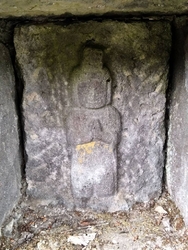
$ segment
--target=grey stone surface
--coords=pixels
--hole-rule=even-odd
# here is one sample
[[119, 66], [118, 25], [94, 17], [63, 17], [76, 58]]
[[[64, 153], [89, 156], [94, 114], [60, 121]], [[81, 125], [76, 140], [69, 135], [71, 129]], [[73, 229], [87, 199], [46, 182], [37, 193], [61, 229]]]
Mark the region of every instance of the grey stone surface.
[[76, 15], [83, 15], [94, 14], [98, 15], [105, 14], [127, 14], [158, 14], [175, 14], [186, 13], [188, 9], [187, 0], [114, 0], [63, 0], [13, 0], [0, 0], [0, 18], [27, 16], [29, 17], [36, 16], [40, 16], [69, 15], [67, 16]]
[[[52, 24], [40, 25], [27, 25], [15, 28], [15, 40], [16, 56], [21, 69], [25, 84], [23, 104], [26, 138], [26, 149], [28, 157], [26, 172], [28, 187], [27, 192], [30, 198], [37, 199], [41, 202], [62, 203], [70, 208], [77, 207], [90, 207], [94, 209], [113, 210], [127, 209], [136, 202], [145, 202], [158, 197], [161, 192], [161, 186], [164, 163], [163, 149], [165, 138], [164, 122], [165, 104], [165, 93], [167, 84], [168, 64], [171, 39], [170, 25], [166, 22], [160, 23], [125, 23], [109, 21], [101, 23], [92, 22], [73, 24], [66, 27]], [[83, 170], [83, 176], [77, 175], [79, 169]], [[85, 182], [89, 183], [88, 187], [84, 188]], [[97, 189], [97, 183], [102, 185]], [[97, 178], [97, 173], [101, 175]]]
[[188, 163], [188, 109], [187, 110], [188, 104], [188, 47], [187, 24], [184, 19], [178, 19], [176, 24], [175, 35], [175, 45], [173, 62], [174, 62], [171, 96], [168, 139], [167, 156], [166, 177], [168, 190], [176, 204], [179, 208], [184, 218], [185, 223], [188, 227], [188, 171], [187, 167]]
[[18, 201], [20, 197], [21, 175], [21, 167], [19, 149], [18, 128], [16, 111], [15, 106], [15, 82], [13, 68], [8, 49], [4, 45], [0, 43], [0, 52], [1, 56], [0, 65], [0, 121], [0, 226], [5, 218], [11, 211]]

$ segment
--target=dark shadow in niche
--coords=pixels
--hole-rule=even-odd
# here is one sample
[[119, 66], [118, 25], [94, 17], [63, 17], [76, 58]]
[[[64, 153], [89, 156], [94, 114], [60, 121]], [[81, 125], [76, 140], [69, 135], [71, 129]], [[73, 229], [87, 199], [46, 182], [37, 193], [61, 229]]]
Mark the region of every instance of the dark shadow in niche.
[[22, 181], [25, 180], [26, 175], [25, 172], [26, 164], [27, 160], [27, 156], [25, 148], [25, 139], [26, 137], [24, 127], [24, 120], [22, 106], [23, 97], [24, 85], [24, 81], [23, 79], [21, 70], [16, 59], [16, 53], [13, 40], [14, 38], [14, 30], [15, 26], [20, 22], [18, 21], [13, 21], [15, 22], [11, 22], [11, 26], [9, 31], [11, 35], [10, 34], [11, 39], [9, 41], [9, 49], [13, 67], [14, 71], [15, 81], [15, 102], [18, 119], [18, 128], [20, 144], [21, 167]]
[[[171, 103], [173, 99], [173, 94], [175, 90], [176, 84], [176, 82], [183, 82], [182, 78], [184, 77], [184, 73], [182, 73], [182, 68], [185, 72], [185, 64], [184, 66], [185, 58], [185, 53], [183, 47], [182, 49], [182, 44], [184, 44], [186, 37], [188, 33], [188, 29], [186, 21], [186, 18], [182, 17], [182, 20], [179, 22], [175, 17], [171, 24], [172, 43], [169, 64], [168, 85], [166, 92], [166, 101], [165, 122], [165, 136], [164, 151], [165, 159], [164, 157], [164, 162], [163, 185], [163, 192], [166, 188], [167, 181], [166, 178], [167, 178], [166, 173], [166, 168], [168, 157], [168, 150], [167, 152], [169, 136], [168, 138], [168, 136], [170, 124], [170, 113]], [[184, 23], [184, 27], [182, 28], [181, 22]]]

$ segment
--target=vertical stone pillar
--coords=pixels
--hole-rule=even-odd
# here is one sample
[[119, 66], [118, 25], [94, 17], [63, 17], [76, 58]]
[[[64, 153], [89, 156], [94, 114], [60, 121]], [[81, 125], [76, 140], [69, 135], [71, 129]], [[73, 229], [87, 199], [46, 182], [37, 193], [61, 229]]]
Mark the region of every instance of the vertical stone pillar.
[[186, 22], [183, 21], [183, 19], [178, 19], [175, 26], [174, 41], [174, 45], [173, 70], [171, 98], [170, 109], [169, 123], [168, 140], [167, 161], [166, 174], [167, 184], [168, 190], [176, 204], [179, 208], [184, 218], [186, 224], [188, 225], [188, 38], [186, 28]]
[[15, 104], [15, 82], [13, 69], [8, 49], [2, 44], [0, 44], [0, 52], [1, 56], [0, 65], [0, 226], [5, 218], [10, 212], [18, 200], [20, 196], [20, 190], [21, 176], [20, 165], [19, 142], [18, 133], [17, 118]]

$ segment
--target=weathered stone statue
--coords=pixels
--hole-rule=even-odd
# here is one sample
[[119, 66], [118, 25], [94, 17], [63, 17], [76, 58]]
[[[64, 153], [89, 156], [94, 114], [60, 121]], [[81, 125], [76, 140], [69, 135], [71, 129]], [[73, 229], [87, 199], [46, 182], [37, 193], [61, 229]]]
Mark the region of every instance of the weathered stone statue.
[[120, 117], [118, 112], [114, 107], [110, 106], [111, 98], [111, 79], [110, 74], [107, 68], [103, 66], [103, 54], [101, 50], [90, 48], [86, 48], [84, 51], [81, 65], [73, 70], [71, 77], [70, 92], [73, 106], [69, 114], [67, 121], [67, 128], [68, 142], [71, 147], [71, 176], [73, 197], [85, 200], [86, 201], [92, 197], [104, 197], [111, 196], [115, 193], [117, 186], [117, 162], [116, 149], [119, 139], [119, 135], [121, 127]]

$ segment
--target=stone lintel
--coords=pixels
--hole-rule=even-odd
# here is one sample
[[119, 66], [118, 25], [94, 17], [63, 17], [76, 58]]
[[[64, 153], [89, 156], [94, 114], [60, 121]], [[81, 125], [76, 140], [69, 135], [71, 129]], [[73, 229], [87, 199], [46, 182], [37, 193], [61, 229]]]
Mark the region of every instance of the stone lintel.
[[188, 7], [186, 0], [181, 0], [177, 1], [173, 0], [124, 0], [108, 0], [110, 1], [102, 0], [97, 0], [93, 1], [85, 0], [80, 1], [78, 0], [69, 0], [71, 1], [63, 0], [32, 0], [34, 1], [26, 0], [13, 1], [9, 0], [1, 0], [0, 5], [0, 18], [19, 17], [53, 16], [64, 15], [95, 15], [112, 14], [135, 15], [142, 14], [157, 15], [186, 14]]

